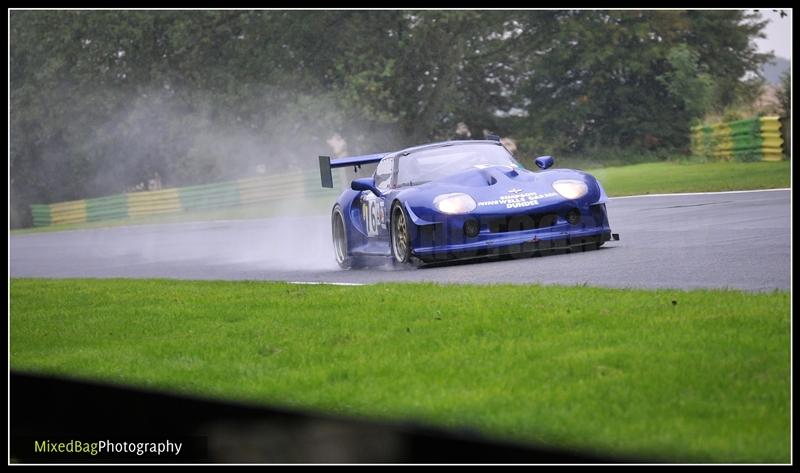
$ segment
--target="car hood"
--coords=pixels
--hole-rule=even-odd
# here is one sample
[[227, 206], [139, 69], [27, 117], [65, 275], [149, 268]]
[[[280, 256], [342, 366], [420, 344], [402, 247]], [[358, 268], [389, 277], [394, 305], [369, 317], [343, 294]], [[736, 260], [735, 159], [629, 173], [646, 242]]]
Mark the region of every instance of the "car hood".
[[574, 201], [578, 205], [585, 205], [606, 201], [606, 195], [595, 178], [589, 174], [577, 170], [563, 169], [535, 172], [524, 169], [504, 166], [492, 166], [483, 168], [475, 168], [410, 188], [403, 192], [403, 199], [418, 217], [428, 220], [438, 220], [432, 201], [439, 195], [453, 193], [464, 193], [470, 195], [478, 205], [470, 214], [499, 214], [529, 212], [536, 210], [546, 211], [550, 208], [563, 205], [568, 201], [553, 189], [553, 182], [564, 179], [579, 180], [587, 184], [588, 191], [586, 195]]

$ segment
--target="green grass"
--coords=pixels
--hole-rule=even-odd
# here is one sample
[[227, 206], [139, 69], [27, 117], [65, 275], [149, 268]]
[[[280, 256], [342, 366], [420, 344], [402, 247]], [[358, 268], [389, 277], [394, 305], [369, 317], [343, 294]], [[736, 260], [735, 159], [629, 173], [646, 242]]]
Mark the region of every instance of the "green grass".
[[264, 282], [214, 282], [159, 280], [11, 280], [11, 368], [18, 370], [62, 374], [211, 396], [391, 420], [411, 420], [444, 427], [468, 427], [501, 439], [528, 441], [606, 453], [645, 455], [670, 461], [725, 462], [789, 462], [790, 418], [789, 293], [748, 293], [736, 291], [629, 290], [555, 286], [388, 284], [361, 287], [303, 286]]
[[782, 188], [789, 188], [791, 170], [789, 161], [778, 162], [731, 162], [709, 163], [673, 162], [646, 163], [626, 166], [591, 169], [587, 171], [595, 176], [603, 185], [609, 196], [691, 192], [704, 192]]

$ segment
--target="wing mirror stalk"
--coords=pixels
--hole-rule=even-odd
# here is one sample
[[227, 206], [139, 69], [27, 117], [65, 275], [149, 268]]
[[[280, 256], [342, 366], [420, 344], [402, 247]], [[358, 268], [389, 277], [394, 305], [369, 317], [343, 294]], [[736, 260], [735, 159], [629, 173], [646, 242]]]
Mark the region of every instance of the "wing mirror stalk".
[[376, 188], [373, 177], [367, 177], [363, 178], [356, 179], [351, 182], [351, 189], [358, 191], [370, 191], [377, 196], [380, 197], [384, 194]]

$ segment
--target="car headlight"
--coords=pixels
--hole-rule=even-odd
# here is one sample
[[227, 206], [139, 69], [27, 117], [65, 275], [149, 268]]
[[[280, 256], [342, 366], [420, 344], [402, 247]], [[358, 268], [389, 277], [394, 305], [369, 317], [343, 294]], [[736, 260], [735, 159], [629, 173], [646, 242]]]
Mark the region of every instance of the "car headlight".
[[585, 182], [577, 180], [558, 180], [552, 183], [553, 189], [566, 199], [577, 199], [583, 196], [588, 192], [588, 188]]
[[437, 196], [434, 200], [433, 203], [436, 209], [445, 214], [460, 214], [467, 213], [475, 209], [477, 205], [474, 199], [469, 195], [462, 193], [454, 193], [450, 194], [445, 194]]

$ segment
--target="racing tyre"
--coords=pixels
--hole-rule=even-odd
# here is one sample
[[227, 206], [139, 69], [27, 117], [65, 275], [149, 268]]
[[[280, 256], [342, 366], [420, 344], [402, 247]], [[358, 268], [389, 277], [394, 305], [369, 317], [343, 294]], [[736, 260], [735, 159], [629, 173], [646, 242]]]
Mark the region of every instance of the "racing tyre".
[[391, 246], [394, 263], [405, 264], [411, 262], [411, 244], [409, 234], [409, 226], [410, 222], [403, 207], [399, 202], [395, 202], [392, 207], [391, 214]]
[[354, 259], [349, 253], [346, 227], [340, 205], [336, 205], [333, 210], [332, 215], [332, 232], [334, 256], [338, 265], [343, 269], [349, 269], [353, 267]]

